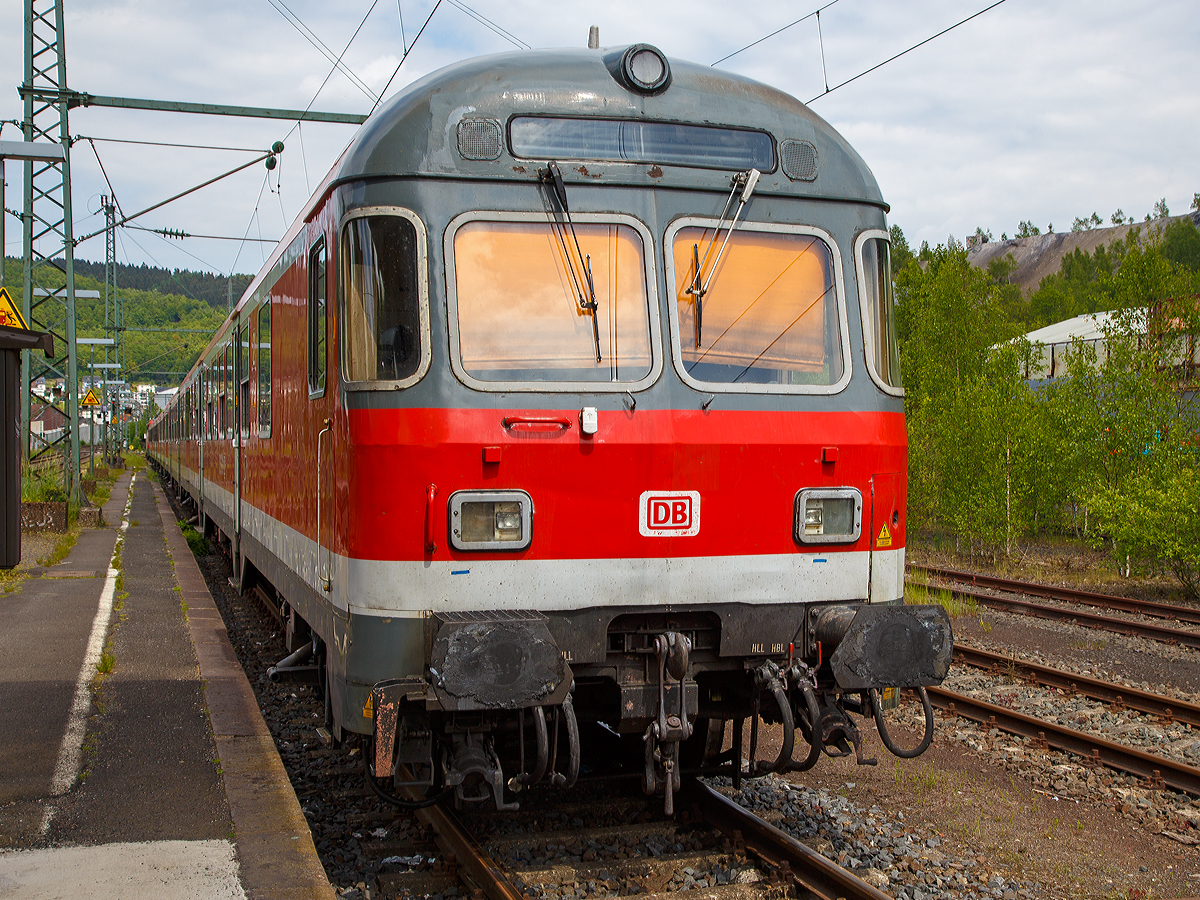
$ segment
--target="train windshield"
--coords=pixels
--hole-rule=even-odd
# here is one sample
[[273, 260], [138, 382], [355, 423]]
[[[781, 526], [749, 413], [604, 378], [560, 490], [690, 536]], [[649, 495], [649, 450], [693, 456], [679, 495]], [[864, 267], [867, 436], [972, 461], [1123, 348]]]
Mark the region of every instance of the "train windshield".
[[743, 171], [752, 168], [771, 172], [775, 167], [773, 138], [766, 132], [709, 126], [632, 120], [521, 116], [513, 118], [509, 130], [513, 156], [535, 159], [580, 159], [652, 163]]
[[902, 388], [900, 363], [894, 317], [894, 306], [890, 266], [890, 242], [881, 238], [868, 238], [861, 243], [860, 289], [862, 294], [864, 330], [868, 361], [877, 379], [888, 387]]
[[343, 364], [347, 381], [406, 380], [416, 375], [422, 360], [422, 332], [417, 274], [417, 236], [413, 224], [405, 218], [392, 215], [374, 215], [351, 219], [343, 228], [340, 257], [340, 295], [344, 304]]
[[[484, 382], [631, 383], [647, 377], [652, 363], [646, 268], [642, 238], [634, 228], [621, 224], [574, 224], [574, 235], [546, 221], [475, 221], [461, 225], [453, 236], [454, 273], [460, 360], [467, 376]], [[589, 261], [597, 307], [594, 314], [580, 302], [588, 296], [581, 260]], [[583, 256], [574, 251], [576, 237]]]
[[714, 228], [682, 227], [674, 235], [673, 252], [679, 333], [677, 339], [684, 372], [694, 381], [717, 385], [835, 385], [843, 375], [842, 347], [832, 254], [825, 242], [813, 235], [740, 229], [732, 233], [723, 253], [717, 254], [724, 235], [714, 235]]

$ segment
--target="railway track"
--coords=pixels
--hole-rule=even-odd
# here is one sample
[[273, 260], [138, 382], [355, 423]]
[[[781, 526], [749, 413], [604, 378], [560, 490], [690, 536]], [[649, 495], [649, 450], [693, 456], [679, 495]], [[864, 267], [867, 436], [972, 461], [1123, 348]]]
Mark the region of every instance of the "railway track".
[[970, 598], [987, 608], [1058, 621], [1071, 622], [1082, 626], [1114, 633], [1140, 637], [1165, 643], [1200, 649], [1200, 632], [1142, 622], [1137, 620], [1103, 615], [1072, 606], [1059, 606], [985, 593], [981, 591], [948, 584], [948, 589], [956, 596]]
[[1119, 709], [1127, 708], [1151, 715], [1160, 716], [1169, 721], [1180, 721], [1200, 728], [1200, 706], [1127, 686], [1112, 683], [1005, 655], [959, 644], [954, 647], [954, 660], [1000, 675], [1010, 675], [1033, 683], [1081, 694], [1092, 699], [1111, 704]]
[[[525, 828], [477, 839], [456, 815], [440, 805], [415, 812], [443, 856], [435, 872], [423, 870], [379, 876], [385, 897], [406, 897], [445, 891], [449, 872], [458, 878], [469, 891], [493, 900], [523, 900], [528, 897], [555, 896], [581, 885], [596, 896], [666, 896], [686, 884], [703, 888], [709, 897], [779, 898], [781, 889], [792, 889], [788, 895], [821, 900], [881, 900], [888, 896], [702, 782], [694, 779], [684, 781], [679, 820], [665, 820], [643, 799], [599, 801], [598, 805], [626, 804], [625, 823], [545, 831], [535, 842], [529, 832], [537, 829], [539, 810], [529, 810]], [[530, 859], [529, 845], [545, 846], [549, 858], [539, 854]], [[608, 848], [611, 858], [598, 857], [586, 848]], [[514, 818], [508, 815], [506, 825], [514, 825]]]
[[1056, 749], [1072, 753], [1091, 763], [1104, 766], [1145, 779], [1153, 789], [1165, 787], [1200, 798], [1200, 769], [1166, 757], [1152, 754], [1087, 733], [1073, 729], [941, 687], [926, 689], [932, 705], [951, 714], [1030, 739], [1044, 749]]
[[1174, 604], [1166, 604], [1068, 588], [965, 572], [946, 568], [908, 565], [909, 571], [933, 576], [944, 580], [975, 585], [979, 587], [1076, 604], [1122, 611], [1150, 617], [1200, 624], [1200, 610]]

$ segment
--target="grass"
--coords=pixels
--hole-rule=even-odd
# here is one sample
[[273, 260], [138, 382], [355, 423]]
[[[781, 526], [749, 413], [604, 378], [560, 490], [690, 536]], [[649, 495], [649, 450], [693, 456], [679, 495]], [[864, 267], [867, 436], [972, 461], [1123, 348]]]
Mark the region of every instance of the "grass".
[[64, 482], [64, 473], [58, 465], [44, 469], [35, 469], [26, 462], [22, 462], [21, 475], [22, 502], [66, 502], [68, 498]]
[[37, 559], [39, 566], [48, 567], [58, 564], [66, 557], [75, 544], [80, 533], [80, 529], [77, 524], [72, 526], [56, 540], [55, 546], [50, 553]]
[[188, 544], [189, 548], [196, 557], [208, 556], [211, 552], [211, 548], [208, 541], [200, 534], [187, 522], [181, 521], [178, 524], [184, 537]]
[[946, 773], [940, 772], [928, 767], [923, 767], [915, 772], [910, 773], [905, 771], [901, 763], [897, 759], [894, 763], [894, 780], [896, 785], [906, 789], [917, 797], [921, 797], [941, 786], [947, 777]]
[[910, 580], [906, 584], [905, 603], [909, 605], [942, 605], [952, 619], [967, 615], [974, 617], [980, 614], [976, 600], [972, 597], [962, 597], [947, 588], [932, 588], [921, 582]]
[[110, 652], [102, 652], [100, 661], [97, 664], [97, 670], [100, 674], [105, 675], [110, 674], [113, 670], [115, 663], [115, 655]]

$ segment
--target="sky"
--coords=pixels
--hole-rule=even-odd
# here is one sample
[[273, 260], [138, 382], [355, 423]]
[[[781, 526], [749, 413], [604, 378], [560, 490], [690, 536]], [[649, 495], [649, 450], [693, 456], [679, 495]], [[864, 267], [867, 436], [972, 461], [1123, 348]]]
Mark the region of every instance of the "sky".
[[[1105, 223], [1118, 208], [1140, 220], [1162, 198], [1174, 215], [1186, 212], [1200, 189], [1200, 80], [1193, 76], [1200, 43], [1200, 13], [1194, 0], [1130, 3], [1113, 0], [1009, 0], [843, 87], [825, 92], [987, 7], [992, 0], [837, 0], [809, 18], [718, 65], [779, 88], [806, 102], [848, 139], [872, 169], [892, 210], [889, 219], [915, 244], [963, 238], [981, 227], [998, 238], [1028, 220], [1041, 229], [1069, 230], [1073, 219], [1098, 213]], [[367, 113], [394, 72], [386, 97], [423, 75], [461, 59], [516, 49], [516, 44], [469, 15], [457, 0], [420, 0], [65, 0], [68, 86], [96, 95]], [[255, 272], [349, 140], [355, 126], [229, 118], [92, 107], [70, 112], [70, 132], [83, 138], [72, 147], [74, 230], [78, 237], [103, 228], [99, 197], [112, 191], [128, 215], [246, 162], [279, 139], [286, 144], [278, 168], [269, 174], [261, 163], [136, 220], [143, 226], [240, 240], [174, 239], [128, 227], [118, 231], [119, 261], [221, 272]], [[707, 0], [551, 4], [540, 0], [469, 0], [468, 7], [531, 47], [586, 46], [589, 25], [599, 25], [602, 47], [650, 42], [672, 57], [708, 64], [815, 11], [821, 2], [737, 4]], [[0, 121], [0, 140], [18, 140], [22, 106], [16, 90], [23, 77], [22, 1], [0, 3]], [[297, 20], [337, 54], [362, 85], [341, 73], [293, 24]], [[22, 166], [8, 163], [5, 205], [11, 211], [22, 205]], [[78, 259], [104, 260], [102, 235], [77, 246]], [[7, 217], [5, 253], [21, 255], [19, 221]], [[200, 150], [112, 142], [116, 139], [237, 148], [241, 150]], [[428, 18], [428, 24], [397, 74], [403, 52]]]

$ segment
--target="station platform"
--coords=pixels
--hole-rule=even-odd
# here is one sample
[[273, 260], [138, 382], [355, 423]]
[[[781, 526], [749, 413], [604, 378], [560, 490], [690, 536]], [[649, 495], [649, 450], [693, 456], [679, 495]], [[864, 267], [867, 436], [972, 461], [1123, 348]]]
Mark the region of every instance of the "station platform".
[[306, 821], [204, 581], [160, 486], [146, 470], [123, 474], [102, 511], [106, 527], [84, 530], [68, 556], [56, 566], [34, 570], [15, 593], [0, 595], [0, 709], [5, 713], [0, 732], [0, 898], [69, 898], [269, 898], [331, 900], [335, 896], [318, 859]]

